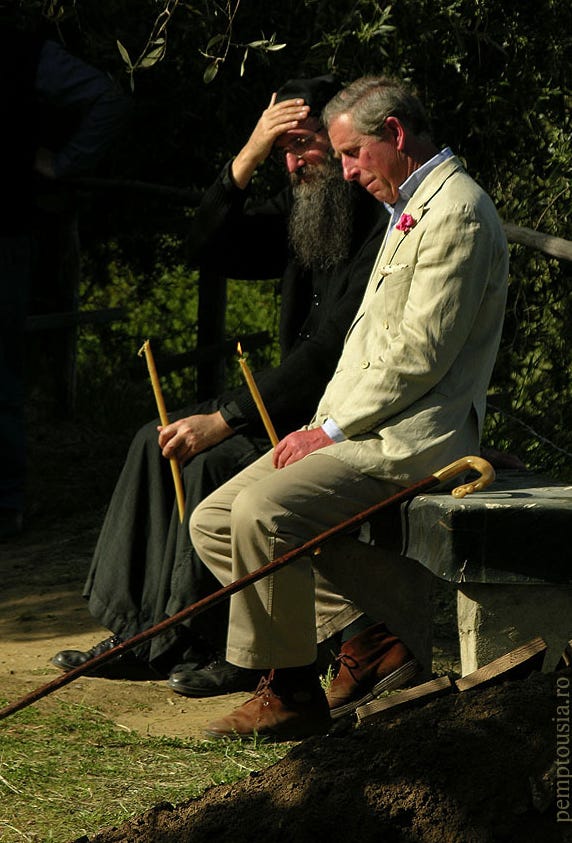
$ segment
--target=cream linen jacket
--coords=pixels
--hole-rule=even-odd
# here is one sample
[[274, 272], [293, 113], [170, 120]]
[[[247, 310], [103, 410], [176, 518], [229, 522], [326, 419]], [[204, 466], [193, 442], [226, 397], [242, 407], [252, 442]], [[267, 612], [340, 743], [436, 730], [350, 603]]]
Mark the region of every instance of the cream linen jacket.
[[348, 332], [338, 366], [325, 391], [310, 427], [319, 426], [330, 416], [348, 438], [321, 450], [368, 474], [408, 482], [427, 476], [458, 457], [478, 452], [486, 404], [486, 394], [500, 340], [507, 292], [508, 252], [502, 224], [488, 195], [471, 179], [455, 156], [436, 167], [424, 180], [404, 209], [416, 222], [407, 233], [395, 229], [380, 249], [360, 308]]

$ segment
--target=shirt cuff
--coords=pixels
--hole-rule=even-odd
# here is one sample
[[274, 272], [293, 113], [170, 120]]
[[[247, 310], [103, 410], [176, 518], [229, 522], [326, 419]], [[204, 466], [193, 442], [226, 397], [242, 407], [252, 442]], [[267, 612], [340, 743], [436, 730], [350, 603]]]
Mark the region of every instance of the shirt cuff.
[[347, 437], [345, 435], [340, 429], [333, 419], [328, 418], [321, 426], [324, 431], [333, 441], [337, 442], [341, 442], [345, 441]]

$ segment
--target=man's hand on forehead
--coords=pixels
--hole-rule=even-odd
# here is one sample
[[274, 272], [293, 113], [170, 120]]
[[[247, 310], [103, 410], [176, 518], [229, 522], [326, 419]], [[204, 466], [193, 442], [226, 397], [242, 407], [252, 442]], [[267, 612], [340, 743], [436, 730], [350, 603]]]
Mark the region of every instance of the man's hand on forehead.
[[276, 132], [276, 137], [290, 130], [294, 130], [309, 117], [310, 107], [306, 104], [302, 98], [295, 98], [276, 102], [277, 92], [273, 93], [267, 109], [263, 112], [262, 117], [267, 123], [269, 128]]
[[266, 160], [270, 154], [277, 138], [289, 131], [296, 130], [308, 117], [310, 109], [304, 102], [302, 98], [289, 99], [276, 103], [276, 93], [274, 93], [267, 108], [263, 111], [249, 139], [232, 164], [232, 174], [236, 184], [240, 187], [245, 187], [250, 179], [255, 168]]
[[263, 112], [247, 144], [257, 159], [258, 164], [263, 162], [269, 155], [276, 140], [282, 135], [290, 131], [296, 130], [307, 120], [309, 112], [309, 106], [305, 105], [303, 99], [299, 98], [275, 102], [276, 94], [274, 93], [267, 108]]

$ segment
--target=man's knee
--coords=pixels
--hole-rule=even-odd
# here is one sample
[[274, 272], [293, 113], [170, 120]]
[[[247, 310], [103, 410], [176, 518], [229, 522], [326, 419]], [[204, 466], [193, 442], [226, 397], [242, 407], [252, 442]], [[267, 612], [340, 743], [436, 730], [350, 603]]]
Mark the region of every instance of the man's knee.
[[238, 493], [233, 502], [231, 512], [231, 530], [238, 528], [243, 532], [252, 529], [257, 529], [262, 526], [267, 530], [271, 529], [273, 506], [272, 502], [265, 493], [257, 488], [257, 484], [253, 484], [244, 488]]
[[230, 534], [237, 525], [243, 534], [251, 528], [255, 529], [266, 520], [264, 503], [268, 503], [257, 491], [255, 485], [242, 489], [236, 496], [229, 511], [223, 517], [222, 512], [224, 508], [218, 505], [216, 499], [216, 493], [197, 505], [191, 514], [189, 522], [189, 528], [192, 542], [200, 557], [202, 548], [209, 544], [209, 535], [221, 529], [221, 521], [224, 517], [227, 522], [225, 526]]
[[156, 448], [158, 448], [158, 433], [157, 426], [161, 423], [158, 418], [145, 424], [135, 433], [131, 443], [131, 448], [137, 450], [146, 448], [150, 443]]
[[220, 545], [224, 536], [230, 533], [224, 513], [219, 506], [212, 502], [212, 498], [208, 497], [205, 501], [199, 502], [190, 514], [188, 527], [192, 544], [200, 559], [208, 566], [212, 555]]
[[191, 512], [189, 523], [189, 530], [192, 544], [201, 559], [204, 558], [201, 551], [204, 546], [205, 536], [207, 532], [206, 528], [207, 518], [205, 511], [206, 507], [200, 504]]

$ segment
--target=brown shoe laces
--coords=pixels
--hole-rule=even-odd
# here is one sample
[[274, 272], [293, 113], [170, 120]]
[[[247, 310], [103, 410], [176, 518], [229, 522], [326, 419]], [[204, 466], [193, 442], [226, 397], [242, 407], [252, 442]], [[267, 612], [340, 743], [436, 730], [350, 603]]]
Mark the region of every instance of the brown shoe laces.
[[268, 699], [272, 696], [277, 696], [270, 686], [271, 681], [275, 672], [272, 670], [268, 676], [261, 677], [252, 697], [248, 702], [260, 697], [267, 697], [263, 702], [264, 706], [269, 704]]
[[351, 672], [352, 670], [359, 669], [360, 665], [358, 660], [349, 653], [341, 653], [336, 657], [336, 661], [343, 665]]

